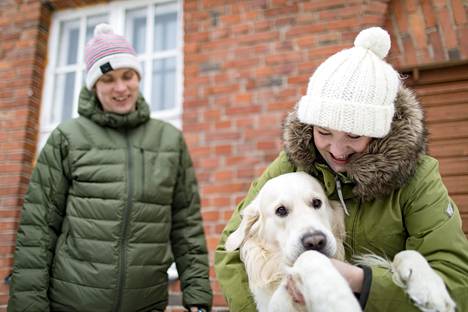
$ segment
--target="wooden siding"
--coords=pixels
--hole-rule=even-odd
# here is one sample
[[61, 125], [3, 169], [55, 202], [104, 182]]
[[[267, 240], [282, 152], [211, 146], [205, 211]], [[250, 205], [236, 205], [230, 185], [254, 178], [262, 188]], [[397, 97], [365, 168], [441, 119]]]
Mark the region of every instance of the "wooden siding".
[[429, 135], [428, 153], [439, 160], [441, 174], [450, 194], [458, 205], [463, 221], [464, 232], [468, 235], [468, 63], [459, 63], [443, 67], [425, 68], [416, 68], [406, 73], [408, 77], [406, 84], [415, 90], [418, 97], [424, 107]]

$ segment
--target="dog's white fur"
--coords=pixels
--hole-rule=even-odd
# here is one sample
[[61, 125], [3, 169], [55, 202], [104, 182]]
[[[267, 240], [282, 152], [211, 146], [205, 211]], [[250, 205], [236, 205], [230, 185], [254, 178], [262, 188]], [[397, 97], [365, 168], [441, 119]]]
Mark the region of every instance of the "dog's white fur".
[[[306, 173], [297, 172], [281, 175], [268, 181], [253, 201], [241, 212], [242, 220], [237, 230], [228, 237], [225, 246], [227, 251], [240, 248], [240, 256], [245, 265], [249, 281], [249, 287], [254, 296], [259, 311], [280, 311], [335, 312], [342, 311], [355, 312], [362, 311], [346, 281], [334, 267], [329, 258], [344, 260], [344, 252], [343, 241], [345, 236], [344, 217], [343, 210], [338, 202], [328, 200], [319, 182]], [[368, 264], [373, 262], [392, 270], [395, 282], [404, 289], [421, 311], [455, 312], [455, 305], [448, 293], [442, 280], [431, 268], [423, 256], [415, 251], [403, 251], [396, 255], [393, 264], [375, 256], [362, 257], [360, 261]], [[305, 305], [300, 305], [294, 302], [286, 289], [288, 279], [304, 295]]]

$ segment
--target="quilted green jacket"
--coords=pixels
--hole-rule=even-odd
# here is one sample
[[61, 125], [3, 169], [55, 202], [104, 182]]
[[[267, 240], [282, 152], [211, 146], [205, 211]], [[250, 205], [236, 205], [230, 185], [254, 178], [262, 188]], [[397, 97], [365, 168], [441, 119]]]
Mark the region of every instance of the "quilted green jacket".
[[125, 115], [120, 115], [103, 112], [94, 94], [84, 89], [80, 93], [79, 117], [62, 124], [52, 132], [38, 159], [23, 206], [17, 240], [8, 311], [164, 311], [168, 301], [168, 281], [166, 270], [175, 259], [183, 291], [183, 302], [185, 306], [200, 305], [210, 308], [212, 297], [209, 281], [209, 266], [200, 210], [199, 194], [194, 170], [181, 132], [167, 123], [149, 118], [149, 109], [143, 98], [139, 97], [136, 111]]
[[[422, 113], [416, 100], [410, 92], [403, 88], [399, 93], [396, 106], [397, 110], [390, 133], [386, 138], [372, 140], [366, 154], [352, 161], [346, 175], [334, 173], [318, 155], [313, 144], [313, 126], [300, 123], [294, 111], [289, 115], [285, 124], [284, 135], [285, 147], [278, 157], [252, 185], [246, 197], [239, 205], [225, 228], [215, 254], [215, 270], [231, 312], [252, 312], [256, 310], [252, 296], [249, 291], [246, 273], [238, 251], [228, 252], [224, 247], [227, 236], [237, 228], [240, 222], [240, 211], [251, 202], [264, 184], [273, 177], [293, 171], [306, 171], [321, 181], [327, 194], [331, 199], [339, 200], [336, 180], [340, 181], [345, 204], [349, 213], [345, 220], [347, 234], [345, 244], [346, 256], [349, 261], [353, 255], [372, 253], [392, 259], [398, 252], [407, 249], [417, 250], [427, 259], [431, 266], [444, 280], [452, 297], [456, 302], [459, 312], [468, 311], [468, 242], [462, 230], [459, 212], [455, 204], [450, 198], [439, 173], [438, 162], [425, 154], [425, 132]], [[419, 311], [411, 302], [402, 289], [393, 283], [390, 272], [380, 267], [372, 267], [372, 279], [365, 311], [393, 312], [410, 311]]]

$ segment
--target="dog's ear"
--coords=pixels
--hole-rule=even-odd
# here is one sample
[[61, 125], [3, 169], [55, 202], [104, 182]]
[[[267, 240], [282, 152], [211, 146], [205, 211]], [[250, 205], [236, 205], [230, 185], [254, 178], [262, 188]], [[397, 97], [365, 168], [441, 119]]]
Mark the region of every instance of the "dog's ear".
[[225, 244], [225, 249], [228, 251], [232, 251], [238, 249], [244, 241], [249, 231], [253, 224], [257, 221], [259, 216], [258, 204], [258, 200], [256, 197], [249, 205], [242, 210], [240, 214], [242, 218], [241, 222], [238, 228], [232, 233], [228, 237]]

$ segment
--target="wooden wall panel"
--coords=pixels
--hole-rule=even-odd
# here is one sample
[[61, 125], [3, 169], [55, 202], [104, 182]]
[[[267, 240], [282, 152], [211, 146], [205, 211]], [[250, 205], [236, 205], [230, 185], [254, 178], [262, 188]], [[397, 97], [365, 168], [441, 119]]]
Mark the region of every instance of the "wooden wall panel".
[[414, 89], [418, 98], [422, 103], [425, 113], [429, 135], [428, 153], [439, 160], [441, 174], [449, 192], [459, 207], [463, 223], [464, 232], [468, 235], [468, 64], [463, 62], [458, 64], [450, 64], [445, 67], [427, 68], [414, 68], [403, 73], [408, 76], [405, 84]]

